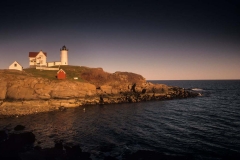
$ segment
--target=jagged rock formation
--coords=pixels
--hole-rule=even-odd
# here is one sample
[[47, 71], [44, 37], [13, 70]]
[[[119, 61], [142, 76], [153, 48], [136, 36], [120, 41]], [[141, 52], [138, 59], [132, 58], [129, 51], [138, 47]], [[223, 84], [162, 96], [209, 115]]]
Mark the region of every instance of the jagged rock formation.
[[112, 103], [135, 102], [153, 100], [170, 99], [176, 97], [182, 98], [187, 97], [195, 96], [198, 95], [177, 87], [170, 87], [163, 84], [154, 84], [147, 82], [141, 75], [125, 72], [116, 72], [112, 74], [105, 72], [100, 68], [93, 69], [88, 69], [80, 73], [84, 82], [65, 80], [50, 80], [46, 78], [32, 76], [25, 72], [9, 70], [0, 70], [0, 115], [21, 115], [56, 110], [65, 107], [76, 107], [87, 104], [105, 104]]

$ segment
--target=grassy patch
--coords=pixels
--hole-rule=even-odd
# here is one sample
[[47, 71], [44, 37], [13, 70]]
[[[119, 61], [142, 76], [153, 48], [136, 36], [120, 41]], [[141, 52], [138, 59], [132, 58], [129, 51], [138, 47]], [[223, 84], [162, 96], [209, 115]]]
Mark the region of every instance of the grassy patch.
[[[66, 72], [67, 78], [68, 80], [79, 81], [84, 81], [81, 77], [82, 72], [84, 72], [87, 68], [88, 67], [75, 66], [63, 65], [65, 66], [60, 66], [60, 69], [62, 69]], [[78, 80], [74, 80], [74, 77], [78, 77]]]
[[1, 70], [0, 74], [1, 73], [6, 74], [19, 75], [25, 75], [25, 73], [21, 71], [12, 69], [13, 70], [9, 69], [4, 69], [6, 70]]
[[25, 71], [25, 72], [33, 76], [45, 78], [52, 80], [55, 80], [56, 79], [56, 75], [57, 71], [55, 70], [40, 70], [33, 68], [28, 68], [23, 70]]
[[[72, 66], [60, 66], [60, 69], [63, 69], [66, 73], [66, 78], [67, 80], [77, 81], [84, 81], [80, 76], [82, 72], [83, 71], [88, 67]], [[56, 70], [41, 70], [33, 68], [28, 68], [23, 70], [28, 74], [32, 75], [33, 76], [45, 78], [52, 80], [57, 80], [56, 76], [58, 71]], [[58, 66], [55, 66], [51, 68], [58, 68]], [[78, 77], [78, 79], [76, 80], [74, 78], [74, 77]]]

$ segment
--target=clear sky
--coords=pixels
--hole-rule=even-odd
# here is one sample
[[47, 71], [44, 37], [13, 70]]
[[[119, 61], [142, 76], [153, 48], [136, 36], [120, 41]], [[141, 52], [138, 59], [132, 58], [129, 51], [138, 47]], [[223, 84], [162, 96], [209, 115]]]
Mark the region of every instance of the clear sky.
[[25, 68], [29, 66], [28, 53], [42, 50], [48, 54], [47, 61], [60, 61], [60, 48], [65, 44], [69, 50], [69, 65], [75, 65], [93, 67], [101, 67], [106, 71], [112, 73], [116, 71], [125, 71], [137, 73], [143, 75], [147, 80], [216, 79], [240, 79], [240, 2], [237, 0], [226, 0], [210, 1], [190, 0], [134, 1], [115, 0], [109, 1], [95, 1], [91, 0], [83, 1], [64, 1], [60, 0], [56, 1], [9, 1], [1, 1], [0, 18], [0, 69], [8, 68], [11, 63], [16, 60]]

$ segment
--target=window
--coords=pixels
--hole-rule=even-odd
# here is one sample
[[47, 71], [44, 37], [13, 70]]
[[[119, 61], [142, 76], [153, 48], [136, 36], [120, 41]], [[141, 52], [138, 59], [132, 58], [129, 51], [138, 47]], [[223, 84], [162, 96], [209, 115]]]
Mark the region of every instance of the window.
[[17, 67], [17, 64], [14, 64], [14, 67]]

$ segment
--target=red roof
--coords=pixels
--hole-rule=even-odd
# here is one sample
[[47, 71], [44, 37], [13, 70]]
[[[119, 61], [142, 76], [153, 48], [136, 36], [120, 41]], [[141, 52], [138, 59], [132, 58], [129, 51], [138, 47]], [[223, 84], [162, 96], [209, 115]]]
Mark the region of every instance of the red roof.
[[[29, 52], [29, 57], [36, 57], [39, 53], [40, 52]], [[47, 53], [45, 52], [42, 53], [47, 57]]]
[[65, 75], [66, 73], [64, 70], [60, 69], [57, 73], [58, 75], [59, 72], [63, 72]]

